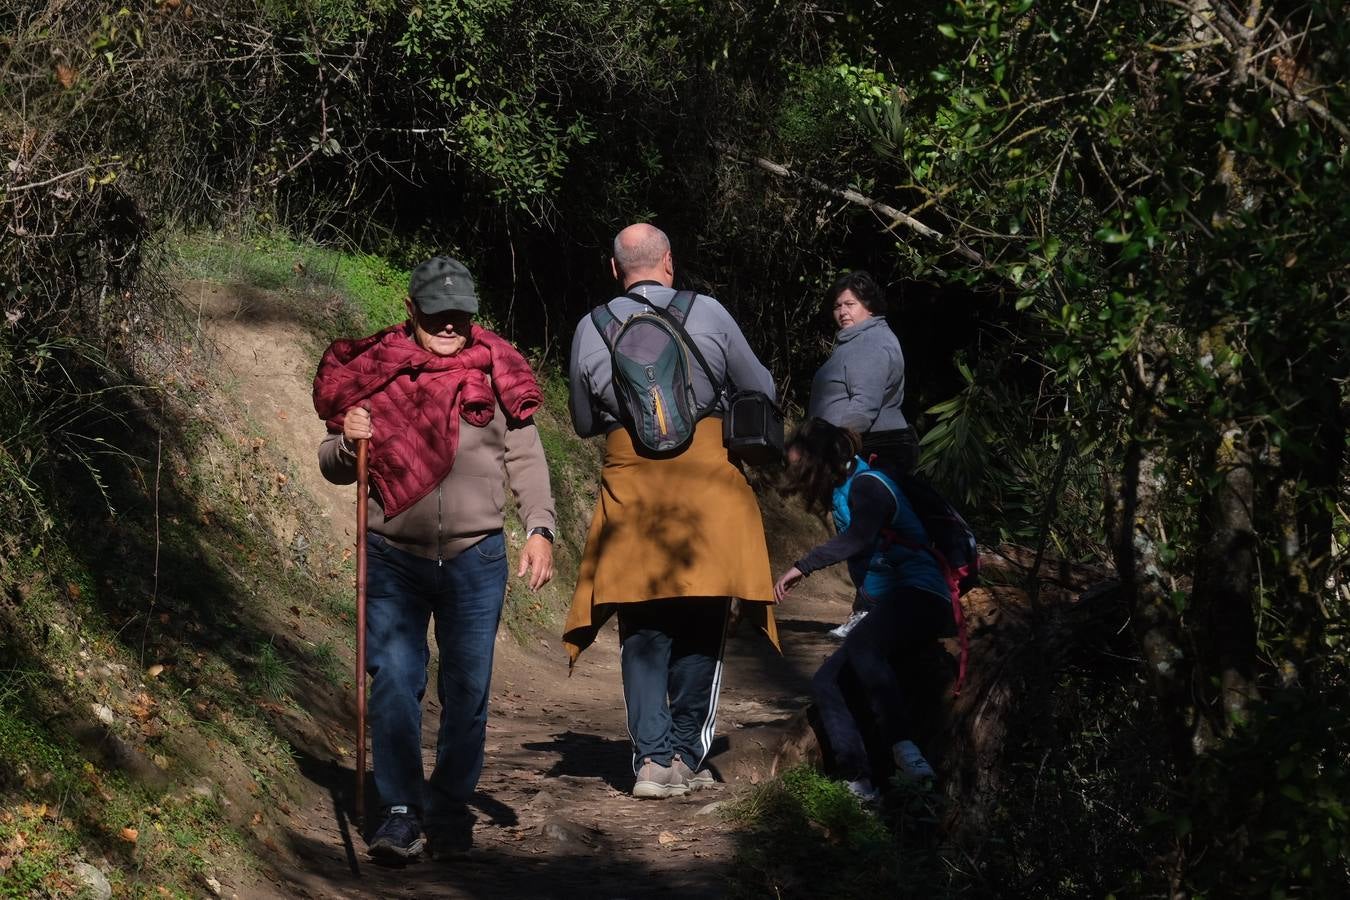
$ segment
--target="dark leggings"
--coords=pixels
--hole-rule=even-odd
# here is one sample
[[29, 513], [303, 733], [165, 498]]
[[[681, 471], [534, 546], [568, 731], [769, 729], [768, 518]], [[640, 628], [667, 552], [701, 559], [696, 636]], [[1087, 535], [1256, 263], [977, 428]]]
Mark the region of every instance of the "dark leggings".
[[911, 655], [938, 638], [952, 633], [953, 616], [949, 600], [927, 591], [903, 588], [875, 602], [869, 614], [853, 628], [838, 651], [829, 657], [813, 677], [812, 689], [826, 735], [835, 757], [838, 774], [849, 779], [871, 777], [863, 733], [848, 706], [841, 684], [841, 677], [848, 673], [858, 681], [886, 747], [911, 736], [910, 705], [890, 660], [900, 653]]

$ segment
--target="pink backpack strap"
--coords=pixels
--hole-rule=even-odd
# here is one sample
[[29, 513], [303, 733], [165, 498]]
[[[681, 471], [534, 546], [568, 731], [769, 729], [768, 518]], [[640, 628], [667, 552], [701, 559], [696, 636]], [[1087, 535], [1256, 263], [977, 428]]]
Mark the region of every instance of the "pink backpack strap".
[[968, 630], [960, 597], [959, 582], [964, 573], [955, 571], [947, 567], [946, 571], [959, 644], [958, 676], [953, 691], [953, 696], [959, 696], [963, 686], [967, 671], [969, 655], [969, 639]]

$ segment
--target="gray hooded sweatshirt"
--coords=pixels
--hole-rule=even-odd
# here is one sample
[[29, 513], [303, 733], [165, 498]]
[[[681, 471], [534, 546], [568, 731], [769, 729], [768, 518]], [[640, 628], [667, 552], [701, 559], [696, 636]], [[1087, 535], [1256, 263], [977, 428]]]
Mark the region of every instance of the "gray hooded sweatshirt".
[[901, 410], [904, 393], [904, 359], [898, 340], [883, 317], [875, 316], [838, 331], [834, 351], [814, 376], [809, 403], [809, 416], [821, 418], [837, 426], [851, 429], [861, 434], [908, 428], [908, 424]]

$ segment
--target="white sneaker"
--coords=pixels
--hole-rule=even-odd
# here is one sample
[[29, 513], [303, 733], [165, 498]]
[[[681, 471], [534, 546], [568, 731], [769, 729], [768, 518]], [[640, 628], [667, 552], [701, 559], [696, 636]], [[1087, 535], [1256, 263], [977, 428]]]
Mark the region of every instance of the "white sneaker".
[[933, 769], [920, 750], [912, 741], [903, 740], [896, 743], [893, 747], [893, 758], [902, 778], [910, 781], [935, 780], [936, 776]]
[[828, 632], [832, 636], [842, 640], [848, 635], [867, 614], [867, 611], [853, 612], [845, 622]]
[[881, 801], [881, 795], [869, 779], [862, 778], [857, 780], [846, 782], [846, 788], [863, 804], [869, 806], [879, 805]]

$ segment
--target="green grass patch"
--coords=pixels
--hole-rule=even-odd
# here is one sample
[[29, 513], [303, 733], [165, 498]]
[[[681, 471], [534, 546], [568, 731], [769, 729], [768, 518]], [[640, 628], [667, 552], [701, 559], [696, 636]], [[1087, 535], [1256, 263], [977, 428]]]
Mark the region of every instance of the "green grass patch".
[[356, 317], [339, 317], [334, 324], [340, 330], [384, 327], [402, 321], [406, 316], [404, 303], [410, 272], [375, 254], [344, 250], [299, 240], [278, 231], [245, 236], [202, 233], [181, 235], [172, 242], [176, 267], [182, 277], [242, 284], [263, 290], [316, 293], [338, 293], [360, 313]]
[[79, 757], [69, 742], [60, 741], [38, 724], [39, 718], [32, 706], [32, 698], [40, 695], [37, 682], [42, 676], [31, 672], [11, 671], [0, 677], [0, 763], [5, 773], [16, 780], [18, 787], [45, 786], [58, 793], [70, 790], [79, 780]]
[[853, 898], [908, 896], [943, 896], [951, 891], [937, 835], [935, 807], [939, 799], [916, 789], [895, 788], [880, 813], [864, 808], [842, 782], [831, 780], [810, 767], [798, 767], [751, 791], [728, 809], [727, 818], [744, 828], [728, 895], [737, 898], [785, 896]]
[[296, 670], [291, 660], [279, 652], [272, 643], [268, 642], [259, 647], [255, 656], [253, 675], [250, 684], [252, 691], [265, 697], [276, 699], [287, 697], [296, 686]]
[[314, 645], [310, 651], [310, 658], [315, 668], [331, 681], [340, 684], [346, 671], [346, 664], [333, 643], [325, 640]]

